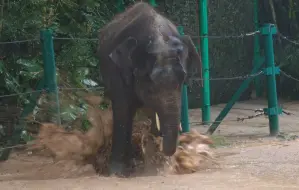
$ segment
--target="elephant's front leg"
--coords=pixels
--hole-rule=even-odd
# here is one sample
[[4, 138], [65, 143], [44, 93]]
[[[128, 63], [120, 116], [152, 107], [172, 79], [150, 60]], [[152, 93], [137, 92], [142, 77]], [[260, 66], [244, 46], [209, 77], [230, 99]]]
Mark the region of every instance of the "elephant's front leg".
[[130, 100], [123, 96], [116, 99], [112, 100], [113, 118], [113, 128], [112, 143], [112, 147], [109, 166], [109, 171], [110, 175], [114, 174], [120, 176], [124, 176], [126, 169], [126, 164], [128, 163], [128, 159], [130, 159], [131, 151], [131, 142], [132, 128], [132, 123], [134, 111]]
[[133, 106], [133, 104], [131, 104], [131, 107], [129, 111], [128, 112], [128, 118], [126, 128], [126, 141], [125, 152], [124, 157], [125, 165], [129, 171], [128, 171], [129, 173], [132, 169], [133, 164], [132, 161], [133, 156], [133, 152], [132, 147], [133, 149], [132, 142], [132, 133], [133, 121], [136, 111], [136, 107]]

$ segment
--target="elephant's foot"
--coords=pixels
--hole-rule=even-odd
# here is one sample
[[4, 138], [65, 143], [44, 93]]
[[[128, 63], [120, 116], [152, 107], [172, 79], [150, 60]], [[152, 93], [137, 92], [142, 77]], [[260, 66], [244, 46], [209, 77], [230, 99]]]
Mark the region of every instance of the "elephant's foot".
[[125, 178], [130, 176], [130, 170], [128, 170], [128, 169], [124, 163], [114, 162], [113, 162], [109, 164], [109, 175], [111, 176], [115, 176]]
[[131, 160], [130, 158], [128, 162], [127, 160], [126, 168], [127, 172], [129, 172], [131, 174], [136, 173], [138, 169], [139, 165], [138, 166], [138, 162], [135, 158], [131, 158]]

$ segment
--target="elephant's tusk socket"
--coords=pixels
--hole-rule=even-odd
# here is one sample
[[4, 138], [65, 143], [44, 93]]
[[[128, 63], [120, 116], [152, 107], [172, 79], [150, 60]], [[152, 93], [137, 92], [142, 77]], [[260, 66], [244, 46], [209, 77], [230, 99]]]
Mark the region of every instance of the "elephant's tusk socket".
[[155, 116], [156, 114], [156, 122], [157, 128], [160, 132], [161, 127], [160, 129], [160, 120], [158, 114], [156, 112]]

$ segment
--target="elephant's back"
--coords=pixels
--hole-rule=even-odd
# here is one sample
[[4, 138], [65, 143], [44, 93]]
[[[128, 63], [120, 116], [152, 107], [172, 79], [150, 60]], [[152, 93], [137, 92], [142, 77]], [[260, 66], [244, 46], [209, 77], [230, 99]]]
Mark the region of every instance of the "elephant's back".
[[148, 4], [140, 2], [127, 9], [125, 12], [115, 16], [113, 20], [100, 30], [99, 35], [99, 45], [98, 50], [104, 52], [104, 54], [110, 54], [110, 52], [114, 50], [114, 48], [125, 40], [129, 37], [133, 37], [138, 41], [138, 45], [147, 45], [151, 39], [163, 37], [163, 35], [172, 35], [176, 36], [179, 35], [177, 31], [176, 26], [169, 20], [160, 14], [153, 8]]
[[140, 29], [141, 30], [149, 30], [151, 23], [154, 19], [155, 11], [152, 7], [145, 3], [140, 2], [134, 5], [128, 9], [123, 13], [116, 15], [113, 20], [100, 30], [99, 35], [99, 46], [105, 48], [105, 50], [110, 51], [122, 41], [131, 36], [136, 36], [136, 33], [141, 33]]

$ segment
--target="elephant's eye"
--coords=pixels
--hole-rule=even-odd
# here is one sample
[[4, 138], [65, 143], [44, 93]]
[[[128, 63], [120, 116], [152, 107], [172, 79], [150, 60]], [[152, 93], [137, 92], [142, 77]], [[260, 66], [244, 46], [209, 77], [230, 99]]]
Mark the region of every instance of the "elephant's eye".
[[172, 45], [175, 47], [179, 46], [179, 43], [176, 41], [175, 43], [174, 41]]

